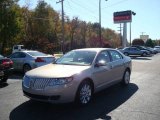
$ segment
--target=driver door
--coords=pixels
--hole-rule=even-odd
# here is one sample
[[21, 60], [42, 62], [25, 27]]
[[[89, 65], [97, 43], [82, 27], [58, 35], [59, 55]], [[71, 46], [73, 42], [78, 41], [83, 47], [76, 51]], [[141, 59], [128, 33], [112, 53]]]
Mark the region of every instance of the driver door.
[[96, 87], [99, 89], [103, 88], [111, 81], [112, 73], [111, 75], [112, 69], [110, 63], [111, 59], [110, 61], [110, 57], [107, 51], [102, 51], [101, 54], [100, 52], [98, 56], [97, 56], [95, 65], [93, 74], [93, 78], [95, 82]]

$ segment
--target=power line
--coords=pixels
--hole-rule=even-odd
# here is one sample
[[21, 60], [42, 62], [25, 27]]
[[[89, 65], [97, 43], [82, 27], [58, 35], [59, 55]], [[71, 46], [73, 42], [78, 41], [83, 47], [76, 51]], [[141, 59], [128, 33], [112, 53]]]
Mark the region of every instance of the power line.
[[71, 10], [73, 10], [68, 0], [67, 1], [67, 2]]
[[112, 5], [105, 7], [101, 8], [103, 9], [111, 7], [122, 3], [127, 1], [129, 0], [122, 0], [117, 2], [112, 4]]
[[78, 3], [72, 0], [69, 2], [71, 2], [76, 5], [88, 11], [90, 15], [91, 13], [92, 15], [92, 17], [96, 18], [97, 20], [99, 19], [95, 16], [94, 16], [93, 12], [94, 14], [95, 12], [91, 10], [86, 7], [85, 7]]

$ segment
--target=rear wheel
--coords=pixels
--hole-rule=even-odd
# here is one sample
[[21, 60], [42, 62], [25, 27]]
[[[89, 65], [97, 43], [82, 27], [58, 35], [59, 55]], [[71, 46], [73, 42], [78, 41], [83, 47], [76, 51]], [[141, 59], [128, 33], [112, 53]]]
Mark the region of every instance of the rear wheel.
[[146, 55], [147, 57], [147, 52], [146, 54], [145, 52], [141, 55], [145, 57]]
[[130, 74], [129, 70], [126, 70], [123, 77], [122, 84], [126, 86], [130, 83]]
[[8, 78], [7, 74], [6, 76], [5, 76], [2, 78], [0, 80], [1, 83], [6, 83]]
[[23, 73], [25, 73], [30, 70], [31, 70], [31, 66], [27, 64], [26, 63], [23, 67]]
[[85, 81], [81, 83], [78, 89], [76, 97], [76, 102], [80, 105], [85, 105], [89, 103], [91, 101], [93, 93], [93, 89], [92, 85], [89, 81]]
[[126, 51], [124, 54], [125, 56], [129, 56], [129, 55]]

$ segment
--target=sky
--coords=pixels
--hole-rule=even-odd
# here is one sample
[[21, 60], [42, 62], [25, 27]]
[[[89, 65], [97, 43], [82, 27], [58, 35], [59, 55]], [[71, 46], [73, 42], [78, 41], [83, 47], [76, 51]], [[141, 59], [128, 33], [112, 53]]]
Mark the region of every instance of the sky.
[[[102, 27], [107, 28], [114, 30], [118, 33], [119, 28], [119, 24], [114, 24], [113, 19], [113, 14], [114, 12], [130, 10], [135, 12], [137, 14], [134, 16], [132, 16], [132, 28], [131, 26], [132, 34], [132, 40], [141, 36], [139, 35], [149, 35], [150, 38], [154, 40], [159, 39], [160, 39], [160, 0], [111, 0], [105, 1], [107, 0], [101, 0], [101, 23]], [[74, 18], [72, 17], [77, 17], [81, 20], [94, 23], [95, 22], [99, 22], [99, 0], [64, 0], [64, 9], [65, 15], [69, 16], [70, 19]], [[36, 7], [37, 3], [38, 0], [19, 0], [19, 5], [22, 6], [26, 5], [26, 3], [29, 5], [30, 9], [34, 9]], [[60, 0], [43, 0], [52, 6], [54, 10], [55, 10], [61, 13], [61, 4], [55, 4]], [[130, 26], [128, 22], [127, 27], [127, 38], [129, 42], [130, 32]]]

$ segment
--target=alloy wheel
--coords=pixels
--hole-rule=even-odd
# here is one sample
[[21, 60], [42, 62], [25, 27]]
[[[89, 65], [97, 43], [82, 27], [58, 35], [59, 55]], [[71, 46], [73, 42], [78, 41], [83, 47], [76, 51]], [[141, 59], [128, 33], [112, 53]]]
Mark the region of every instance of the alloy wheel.
[[126, 71], [124, 77], [124, 81], [126, 85], [129, 84], [130, 80], [130, 75], [129, 71]]
[[79, 89], [78, 95], [79, 93], [78, 97], [79, 95], [78, 99], [80, 100], [78, 100], [80, 104], [84, 105], [90, 102], [90, 101], [92, 97], [92, 87], [90, 83], [86, 82], [82, 83]]

